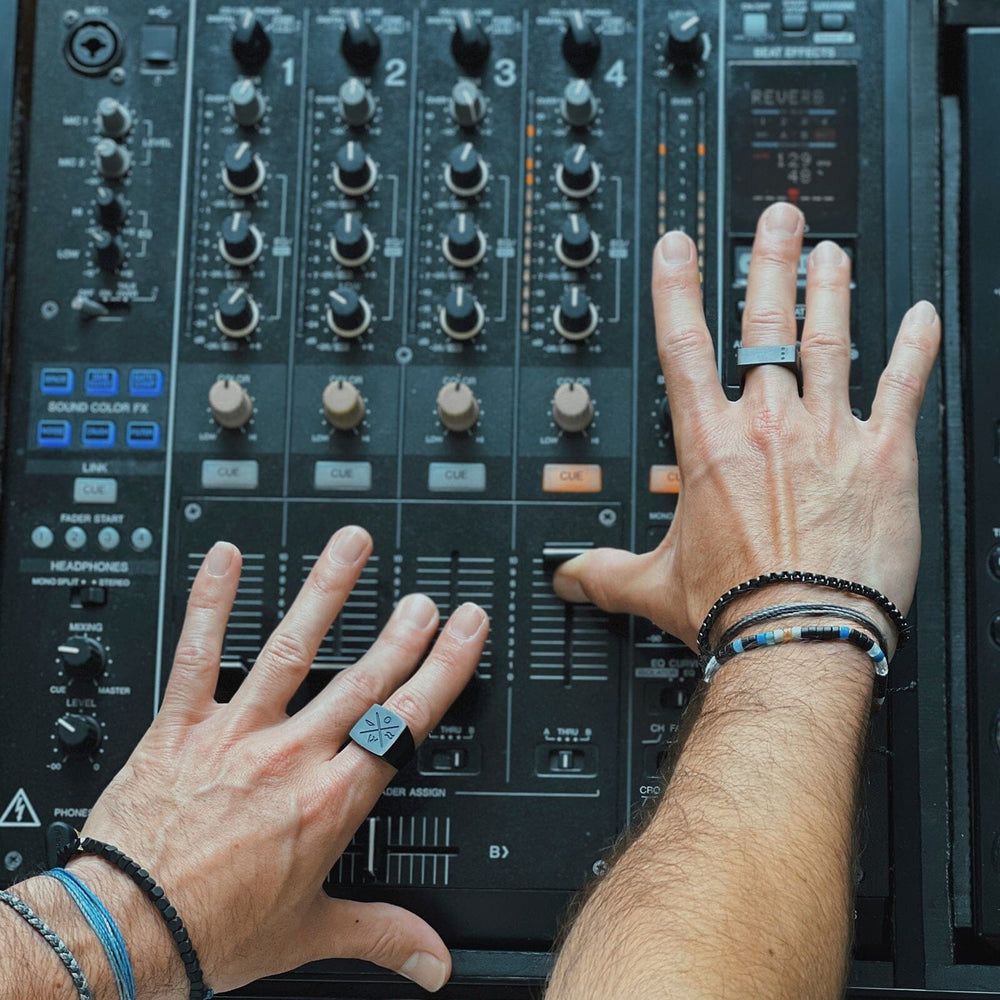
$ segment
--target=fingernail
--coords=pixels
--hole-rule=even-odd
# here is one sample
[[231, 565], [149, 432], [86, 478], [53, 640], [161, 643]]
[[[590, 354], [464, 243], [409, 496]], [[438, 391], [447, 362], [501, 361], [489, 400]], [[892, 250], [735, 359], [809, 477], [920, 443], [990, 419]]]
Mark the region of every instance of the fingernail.
[[922, 300], [914, 305], [913, 310], [914, 319], [919, 323], [926, 325], [932, 325], [937, 317], [937, 312], [934, 306], [926, 300]]
[[685, 234], [679, 231], [671, 231], [664, 235], [659, 242], [659, 252], [662, 260], [669, 265], [676, 265], [689, 262], [692, 258], [693, 252], [693, 243]]
[[790, 236], [795, 234], [799, 225], [800, 213], [788, 203], [778, 202], [769, 207], [764, 214], [763, 220], [765, 229], [769, 232], [776, 235]]
[[350, 526], [339, 531], [330, 550], [330, 556], [333, 561], [347, 566], [355, 564], [361, 557], [367, 547], [367, 538], [365, 533], [357, 527]]
[[810, 254], [809, 263], [815, 266], [840, 266], [846, 258], [844, 251], [835, 243], [831, 241], [823, 241], [814, 248]]
[[232, 562], [236, 547], [227, 542], [220, 541], [215, 543], [206, 558], [205, 567], [209, 576], [219, 578], [225, 576]]
[[465, 641], [473, 638], [480, 632], [486, 616], [482, 609], [472, 603], [465, 603], [459, 607], [450, 620], [449, 629], [455, 636]]
[[421, 594], [412, 594], [404, 598], [399, 607], [399, 612], [402, 620], [419, 630], [425, 630], [434, 619], [436, 612], [436, 606], [431, 599]]
[[443, 986], [448, 976], [448, 971], [444, 962], [429, 953], [415, 952], [400, 969], [400, 974], [421, 986], [425, 990], [435, 992]]

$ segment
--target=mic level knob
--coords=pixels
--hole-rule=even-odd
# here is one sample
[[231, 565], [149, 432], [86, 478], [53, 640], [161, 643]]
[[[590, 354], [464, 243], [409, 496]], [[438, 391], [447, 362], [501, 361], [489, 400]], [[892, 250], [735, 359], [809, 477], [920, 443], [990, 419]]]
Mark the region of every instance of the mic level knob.
[[460, 433], [470, 430], [479, 419], [480, 410], [478, 401], [470, 387], [464, 383], [452, 382], [443, 386], [437, 395], [437, 411], [440, 422], [448, 430]]
[[443, 254], [454, 267], [467, 268], [474, 266], [482, 260], [486, 251], [486, 238], [467, 212], [457, 214], [449, 225], [448, 229], [443, 241]]
[[348, 12], [341, 44], [342, 53], [349, 64], [361, 71], [370, 70], [380, 56], [381, 44], [378, 35], [365, 18], [361, 10], [355, 8]]
[[97, 169], [101, 176], [110, 179], [117, 179], [123, 177], [130, 169], [132, 162], [131, 152], [112, 138], [103, 138], [94, 146]]
[[57, 647], [66, 672], [75, 678], [94, 680], [104, 672], [106, 662], [106, 655], [102, 644], [97, 640], [88, 636], [73, 635]]
[[552, 415], [556, 423], [564, 432], [579, 433], [585, 430], [594, 418], [594, 407], [588, 391], [581, 383], [564, 383], [557, 388], [552, 405]]
[[251, 265], [259, 258], [263, 247], [263, 240], [260, 232], [249, 220], [249, 216], [245, 213], [235, 212], [222, 228], [219, 241], [219, 250], [222, 257], [233, 266], [244, 267]]
[[591, 335], [596, 327], [598, 318], [596, 310], [586, 293], [580, 288], [574, 286], [565, 290], [554, 312], [554, 325], [558, 333], [566, 339], [571, 341], [582, 340]]
[[472, 128], [479, 124], [485, 116], [485, 101], [479, 88], [471, 80], [459, 80], [453, 87], [451, 97], [451, 109], [452, 115], [457, 124], [464, 128]]
[[215, 321], [218, 328], [224, 335], [232, 339], [244, 339], [257, 329], [260, 316], [259, 307], [244, 287], [236, 287], [224, 291], [219, 297], [215, 312]]
[[58, 719], [55, 726], [55, 730], [58, 741], [62, 749], [69, 752], [82, 755], [89, 754], [99, 748], [101, 741], [101, 731], [100, 726], [95, 718], [86, 715], [67, 713]]
[[590, 21], [577, 9], [569, 15], [562, 41], [562, 52], [566, 61], [579, 76], [586, 76], [590, 75], [600, 55], [601, 42]]
[[562, 116], [569, 126], [576, 128], [584, 128], [590, 124], [596, 115], [596, 101], [590, 86], [586, 80], [579, 78], [569, 81], [565, 87], [561, 107]]
[[324, 412], [327, 420], [334, 428], [345, 431], [355, 429], [363, 420], [366, 412], [364, 400], [356, 386], [343, 380], [338, 380], [328, 384], [324, 390], [322, 397]]
[[209, 407], [216, 422], [225, 429], [239, 429], [246, 425], [252, 417], [254, 409], [252, 399], [244, 387], [232, 379], [219, 379], [211, 386], [208, 396]]
[[360, 143], [354, 140], [350, 140], [336, 152], [333, 170], [333, 181], [344, 194], [355, 197], [365, 194], [374, 187], [377, 177], [377, 168]]
[[267, 60], [271, 51], [271, 42], [262, 24], [252, 11], [248, 10], [239, 16], [236, 26], [231, 37], [231, 49], [234, 56], [244, 70], [251, 73], [256, 72]]
[[361, 80], [355, 77], [351, 77], [340, 86], [339, 93], [341, 116], [348, 125], [356, 128], [365, 125], [372, 119], [375, 109], [375, 101], [367, 87]]
[[451, 41], [451, 51], [454, 59], [461, 69], [473, 76], [479, 76], [489, 56], [491, 45], [489, 37], [470, 10], [463, 10], [457, 15]]
[[360, 215], [356, 213], [345, 213], [337, 223], [330, 244], [331, 253], [335, 260], [343, 266], [353, 268], [361, 266], [371, 257], [374, 250], [374, 240], [367, 227], [362, 224]]
[[249, 142], [231, 143], [225, 150], [222, 174], [223, 183], [233, 193], [240, 196], [252, 195], [262, 187], [266, 174], [266, 169], [259, 155], [255, 154]]
[[581, 142], [565, 150], [561, 163], [556, 167], [556, 182], [561, 191], [569, 197], [580, 199], [587, 197], [596, 190], [600, 182], [600, 171], [592, 159], [586, 147]]
[[556, 239], [555, 252], [560, 261], [568, 267], [576, 269], [586, 267], [596, 259], [599, 249], [599, 241], [583, 214], [576, 213], [569, 216], [563, 225], [560, 233]]
[[445, 170], [445, 182], [452, 192], [463, 197], [472, 197], [478, 194], [485, 188], [488, 178], [488, 167], [471, 143], [467, 142], [454, 147], [449, 155]]
[[480, 332], [484, 324], [485, 315], [482, 307], [471, 292], [460, 285], [451, 291], [440, 310], [439, 319], [443, 330], [451, 338], [458, 341], [470, 339]]
[[256, 125], [262, 120], [265, 110], [265, 103], [263, 97], [253, 81], [247, 78], [243, 78], [234, 82], [230, 88], [229, 97], [230, 112], [233, 119], [237, 124], [243, 127], [251, 127]]
[[102, 135], [115, 139], [123, 137], [130, 131], [132, 124], [132, 116], [128, 109], [119, 101], [111, 97], [105, 97], [99, 100], [97, 107], [97, 115]]
[[352, 288], [345, 286], [330, 293], [326, 316], [328, 325], [334, 334], [347, 339], [353, 339], [362, 335], [369, 328], [372, 318], [371, 308], [365, 299]]

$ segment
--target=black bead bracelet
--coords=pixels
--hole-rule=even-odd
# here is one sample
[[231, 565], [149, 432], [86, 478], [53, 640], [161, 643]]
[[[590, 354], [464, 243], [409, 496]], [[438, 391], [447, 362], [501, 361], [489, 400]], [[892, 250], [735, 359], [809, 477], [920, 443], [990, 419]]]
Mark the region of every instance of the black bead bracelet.
[[147, 871], [116, 847], [88, 837], [73, 839], [63, 849], [58, 859], [58, 867], [64, 867], [69, 859], [78, 854], [88, 854], [98, 856], [115, 866], [131, 879], [143, 892], [161, 915], [178, 949], [190, 986], [190, 1000], [211, 1000], [215, 993], [203, 983], [203, 976], [198, 957], [184, 924], [162, 889]]

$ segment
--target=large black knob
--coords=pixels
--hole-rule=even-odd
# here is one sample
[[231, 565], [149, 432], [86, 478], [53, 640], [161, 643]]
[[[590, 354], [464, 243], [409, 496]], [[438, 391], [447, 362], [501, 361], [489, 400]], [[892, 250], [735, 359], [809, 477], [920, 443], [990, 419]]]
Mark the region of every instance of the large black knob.
[[55, 726], [55, 732], [61, 747], [68, 752], [79, 754], [90, 754], [99, 747], [101, 740], [101, 731], [97, 720], [90, 716], [68, 713], [58, 719]]
[[601, 41], [590, 22], [579, 10], [572, 12], [568, 18], [562, 42], [562, 50], [565, 60], [578, 75], [587, 76], [591, 74], [600, 54], [601, 48]]
[[240, 267], [248, 266], [256, 261], [261, 254], [263, 242], [260, 232], [250, 221], [246, 213], [237, 212], [223, 225], [220, 236], [219, 245], [220, 254], [230, 264]]
[[92, 637], [75, 635], [68, 638], [57, 648], [66, 671], [73, 678], [94, 680], [104, 672], [106, 662], [106, 655], [102, 644]]
[[107, 186], [101, 185], [95, 190], [95, 207], [97, 220], [102, 227], [108, 230], [115, 230], [121, 227], [127, 214], [127, 206], [122, 196]]
[[374, 249], [374, 240], [368, 229], [363, 224], [358, 213], [346, 213], [336, 224], [330, 247], [331, 253], [337, 262], [347, 267], [358, 267], [365, 263], [371, 256]]
[[345, 286], [330, 293], [326, 316], [328, 325], [332, 332], [341, 337], [351, 339], [361, 336], [370, 326], [373, 313], [367, 301], [352, 288]]
[[222, 174], [224, 184], [232, 193], [243, 196], [253, 194], [263, 185], [266, 174], [265, 167], [259, 156], [253, 152], [251, 145], [247, 141], [228, 145], [225, 152]]
[[132, 155], [126, 147], [110, 138], [102, 138], [96, 143], [94, 150], [96, 166], [101, 176], [110, 179], [120, 179], [130, 170], [132, 163]]
[[445, 170], [445, 180], [447, 185], [455, 194], [465, 197], [473, 197], [485, 188], [488, 178], [488, 167], [471, 143], [467, 142], [454, 147], [449, 155]]
[[215, 321], [219, 330], [229, 338], [238, 340], [249, 336], [258, 326], [260, 315], [259, 307], [244, 287], [226, 289], [218, 299], [215, 312]]
[[96, 264], [103, 272], [114, 272], [120, 269], [124, 261], [125, 254], [123, 244], [119, 238], [106, 230], [100, 229], [93, 232], [93, 244]]
[[443, 243], [443, 251], [447, 260], [456, 267], [465, 268], [471, 267], [478, 263], [485, 255], [486, 247], [485, 237], [468, 213], [457, 214], [449, 225]]
[[591, 335], [596, 327], [598, 319], [596, 309], [585, 292], [580, 288], [574, 286], [565, 290], [554, 311], [553, 322], [557, 332], [567, 340], [582, 340]]
[[592, 159], [586, 147], [581, 142], [566, 150], [556, 170], [556, 182], [561, 191], [569, 197], [584, 198], [596, 191], [600, 181], [599, 169]]
[[232, 53], [243, 69], [251, 73], [256, 72], [267, 60], [271, 51], [271, 42], [262, 24], [252, 11], [248, 10], [239, 17], [231, 38]]
[[360, 196], [371, 190], [377, 180], [377, 169], [373, 160], [367, 156], [360, 142], [351, 140], [337, 150], [333, 170], [333, 180], [337, 187], [344, 193], [351, 196]]
[[451, 52], [457, 64], [467, 73], [474, 76], [480, 76], [490, 53], [491, 44], [487, 34], [469, 10], [463, 10], [456, 16], [454, 29], [451, 41]]
[[445, 333], [454, 340], [465, 340], [473, 337], [481, 331], [485, 318], [483, 309], [471, 292], [460, 285], [450, 292], [439, 314], [440, 323]]
[[365, 18], [361, 9], [352, 9], [347, 15], [340, 48], [346, 60], [358, 70], [366, 71], [372, 68], [380, 55], [381, 43], [377, 34]]
[[591, 228], [585, 217], [580, 214], [572, 214], [565, 221], [556, 240], [555, 250], [560, 261], [568, 267], [577, 268], [587, 267], [596, 258], [599, 248], [598, 238]]
[[675, 19], [670, 22], [666, 51], [667, 59], [679, 67], [690, 67], [701, 61], [704, 56], [705, 47], [700, 17], [694, 13], [681, 19]]

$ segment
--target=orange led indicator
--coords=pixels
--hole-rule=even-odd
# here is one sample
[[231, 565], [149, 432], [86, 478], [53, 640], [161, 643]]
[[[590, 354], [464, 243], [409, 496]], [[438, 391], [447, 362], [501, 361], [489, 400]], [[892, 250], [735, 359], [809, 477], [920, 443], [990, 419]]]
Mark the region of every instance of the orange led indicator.
[[678, 465], [655, 465], [650, 467], [649, 484], [650, 493], [661, 494], [678, 494], [680, 489], [680, 477]]
[[526, 133], [529, 138], [534, 137], [535, 133], [535, 126], [532, 124], [528, 124], [526, 128]]
[[533, 158], [529, 156], [526, 160], [526, 168], [530, 171], [534, 169], [534, 163]]
[[534, 182], [534, 177], [533, 173], [529, 172], [526, 175], [526, 185], [532, 186]]
[[706, 152], [706, 147], [704, 143], [698, 143], [697, 150], [699, 156], [704, 156]]
[[665, 143], [660, 143], [658, 147], [658, 154], [661, 156], [665, 156], [667, 152], [667, 148]]

